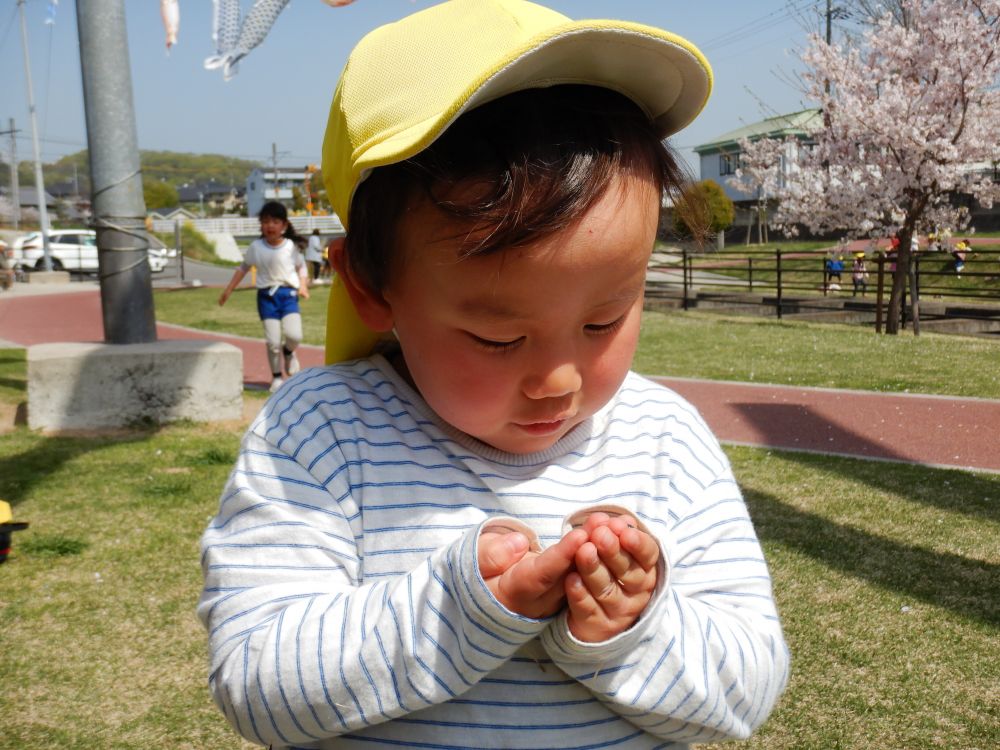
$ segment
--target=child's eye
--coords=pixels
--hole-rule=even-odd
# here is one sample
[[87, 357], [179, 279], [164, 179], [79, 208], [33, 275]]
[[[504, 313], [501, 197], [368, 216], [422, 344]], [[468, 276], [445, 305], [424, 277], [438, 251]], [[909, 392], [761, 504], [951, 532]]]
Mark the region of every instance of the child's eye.
[[608, 323], [600, 324], [590, 324], [585, 326], [585, 330], [589, 333], [600, 335], [613, 333], [619, 330], [624, 324], [627, 314], [625, 314], [615, 320]]
[[502, 341], [486, 339], [471, 333], [469, 335], [476, 344], [486, 350], [491, 352], [500, 353], [510, 351], [517, 347], [524, 339], [524, 337], [519, 337], [515, 339], [507, 341]]

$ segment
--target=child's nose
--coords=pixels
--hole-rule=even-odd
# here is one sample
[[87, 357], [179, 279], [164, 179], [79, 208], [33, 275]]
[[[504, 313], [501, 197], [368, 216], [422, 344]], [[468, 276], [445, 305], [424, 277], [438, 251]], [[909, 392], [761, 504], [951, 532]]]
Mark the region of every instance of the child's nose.
[[555, 398], [572, 394], [580, 390], [582, 383], [582, 375], [575, 362], [564, 362], [546, 367], [525, 379], [523, 391], [528, 398], [534, 399]]

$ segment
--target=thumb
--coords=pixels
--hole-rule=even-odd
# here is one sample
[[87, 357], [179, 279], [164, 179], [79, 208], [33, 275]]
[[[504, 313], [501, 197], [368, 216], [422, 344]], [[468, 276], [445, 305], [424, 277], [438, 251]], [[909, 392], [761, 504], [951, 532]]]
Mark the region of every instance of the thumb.
[[519, 532], [512, 532], [498, 533], [487, 530], [480, 535], [477, 545], [477, 560], [481, 576], [486, 580], [500, 575], [521, 559], [529, 549], [529, 542], [525, 535]]

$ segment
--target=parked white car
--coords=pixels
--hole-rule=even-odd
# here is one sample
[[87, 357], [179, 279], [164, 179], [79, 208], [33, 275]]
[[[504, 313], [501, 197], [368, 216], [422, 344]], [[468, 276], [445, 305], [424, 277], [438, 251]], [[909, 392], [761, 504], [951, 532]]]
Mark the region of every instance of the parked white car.
[[169, 250], [165, 248], [158, 248], [150, 247], [148, 251], [148, 259], [151, 271], [154, 273], [160, 273], [165, 269], [168, 263], [168, 258], [172, 257]]
[[[96, 231], [88, 229], [61, 229], [49, 231], [49, 239], [53, 270], [62, 270], [95, 274], [98, 270], [98, 258], [96, 236]], [[44, 250], [40, 232], [33, 232], [18, 238], [13, 245], [13, 263], [28, 270], [45, 270]], [[148, 254], [151, 271], [157, 273], [163, 271], [174, 251], [162, 247], [156, 248], [151, 247]]]

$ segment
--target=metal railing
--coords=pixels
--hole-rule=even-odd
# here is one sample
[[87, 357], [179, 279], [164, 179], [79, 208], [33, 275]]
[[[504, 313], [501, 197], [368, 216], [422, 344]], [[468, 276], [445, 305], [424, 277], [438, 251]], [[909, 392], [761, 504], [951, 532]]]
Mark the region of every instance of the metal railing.
[[[829, 267], [830, 251], [784, 251], [779, 248], [746, 248], [704, 251], [681, 248], [668, 254], [665, 262], [652, 265], [647, 291], [655, 306], [657, 298], [683, 308], [722, 308], [782, 318], [787, 315], [810, 316], [815, 319], [870, 324], [880, 330], [885, 321], [895, 264], [882, 250], [864, 257], [867, 275], [863, 284], [853, 284], [853, 254], [845, 253], [839, 273]], [[948, 252], [918, 252], [912, 259], [913, 286], [907, 283], [901, 313], [901, 325], [908, 325], [912, 288], [916, 291], [922, 321], [954, 320], [989, 321], [1000, 331], [1000, 249], [976, 249], [969, 251], [962, 264]]]
[[[257, 236], [261, 233], [258, 218], [228, 217], [226, 218], [180, 219], [153, 219], [152, 224], [153, 231], [162, 232], [173, 232], [177, 221], [183, 224], [189, 224], [203, 234], [231, 234], [235, 236]], [[290, 216], [289, 218], [296, 230], [301, 234], [311, 233], [313, 229], [319, 229], [322, 234], [342, 234], [345, 230], [339, 218], [334, 214], [324, 216]]]

